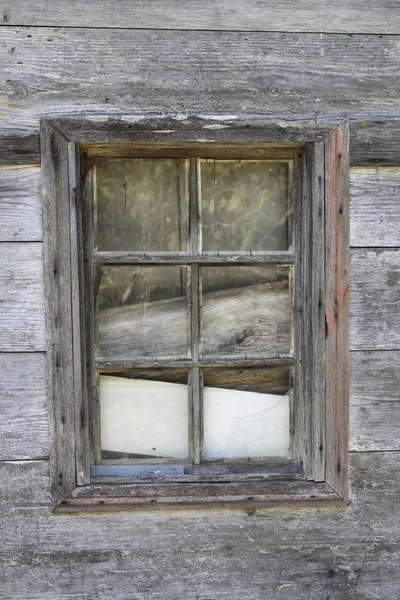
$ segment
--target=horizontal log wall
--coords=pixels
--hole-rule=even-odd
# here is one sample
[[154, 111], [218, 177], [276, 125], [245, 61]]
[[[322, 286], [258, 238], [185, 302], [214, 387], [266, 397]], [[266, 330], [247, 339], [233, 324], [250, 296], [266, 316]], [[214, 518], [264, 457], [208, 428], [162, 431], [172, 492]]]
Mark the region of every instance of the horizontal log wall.
[[369, 2], [367, 11], [364, 0], [332, 0], [329, 4], [311, 0], [304, 6], [298, 2], [281, 0], [269, 4], [260, 0], [251, 3], [251, 8], [240, 0], [186, 0], [182, 3], [178, 0], [169, 0], [167, 4], [162, 0], [116, 0], [112, 3], [101, 3], [101, 11], [95, 0], [69, 0], [67, 9], [64, 0], [53, 0], [50, 6], [46, 0], [36, 0], [35, 4], [21, 0], [4, 0], [3, 5], [3, 12], [0, 18], [0, 23], [7, 26], [18, 25], [99, 28], [123, 28], [132, 27], [140, 29], [182, 29], [226, 31], [230, 30], [253, 31], [314, 32], [373, 33], [377, 34], [398, 33], [400, 24], [400, 15], [394, 10], [396, 4], [389, 0], [373, 0]]
[[398, 117], [400, 89], [398, 66], [400, 58], [400, 35], [360, 35], [308, 33], [283, 33], [187, 31], [26, 27], [3, 27], [0, 60], [2, 66], [0, 100], [6, 108], [0, 115], [0, 129], [38, 129], [39, 116], [99, 111], [107, 114], [137, 112], [152, 110], [202, 112], [254, 113], [303, 115], [310, 114], [361, 117], [361, 129], [367, 129], [378, 115]]
[[[163, 598], [229, 599], [396, 600], [400, 597], [399, 547], [400, 354], [400, 167], [400, 155], [399, 11], [395, 2], [315, 2], [242, 3], [237, 0], [206, 1], [117, 0], [113, 3], [43, 1], [5, 0], [1, 6], [0, 141], [0, 442], [0, 600], [72, 598], [76, 600]], [[260, 113], [275, 115], [350, 116], [351, 133], [351, 186], [351, 505], [346, 511], [233, 511], [52, 516], [49, 509], [49, 436], [46, 400], [42, 208], [38, 129], [40, 116], [100, 113], [109, 115], [147, 112]]]

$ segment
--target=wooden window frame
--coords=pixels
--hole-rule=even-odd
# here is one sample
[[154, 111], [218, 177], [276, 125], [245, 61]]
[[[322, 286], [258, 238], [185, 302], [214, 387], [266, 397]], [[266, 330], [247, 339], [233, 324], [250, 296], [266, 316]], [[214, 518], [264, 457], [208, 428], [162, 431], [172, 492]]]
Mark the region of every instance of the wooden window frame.
[[[292, 120], [276, 119], [258, 115], [234, 116], [137, 116], [43, 119], [41, 123], [41, 154], [43, 178], [45, 271], [47, 322], [48, 394], [52, 438], [50, 459], [52, 508], [58, 512], [78, 512], [86, 510], [135, 510], [227, 507], [246, 509], [287, 506], [317, 506], [346, 507], [348, 501], [349, 317], [349, 119]], [[299, 433], [302, 471], [278, 462], [267, 466], [262, 476], [249, 473], [238, 477], [234, 470], [219, 477], [199, 479], [177, 478], [168, 481], [150, 477], [122, 486], [115, 480], [90, 481], [90, 421], [93, 412], [87, 389], [86, 372], [93, 360], [85, 342], [92, 309], [82, 290], [92, 266], [82, 243], [82, 222], [88, 224], [85, 182], [81, 157], [84, 151], [86, 169], [109, 156], [129, 156], [135, 144], [154, 157], [173, 147], [175, 156], [187, 156], [188, 149], [206, 145], [225, 157], [243, 153], [266, 156], [270, 147], [276, 157], [287, 155], [291, 148], [303, 147], [303, 158], [298, 164], [301, 175], [301, 251], [295, 256], [297, 273], [301, 273], [303, 303], [299, 304], [295, 297], [294, 318], [301, 330], [301, 370], [297, 380], [299, 409], [296, 425]]]

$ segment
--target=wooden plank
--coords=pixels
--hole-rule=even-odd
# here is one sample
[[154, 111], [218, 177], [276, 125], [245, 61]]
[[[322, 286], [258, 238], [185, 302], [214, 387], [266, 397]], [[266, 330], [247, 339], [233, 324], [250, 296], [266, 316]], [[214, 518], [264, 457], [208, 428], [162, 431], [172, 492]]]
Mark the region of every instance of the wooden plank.
[[1, 304], [0, 323], [0, 351], [6, 352], [25, 351], [45, 351], [44, 283], [43, 278], [43, 243], [0, 243], [0, 258], [1, 262], [0, 275], [0, 300]]
[[351, 350], [391, 350], [400, 349], [400, 307], [398, 294], [400, 277], [400, 249], [351, 249], [351, 274], [350, 315]]
[[75, 486], [75, 413], [73, 335], [72, 328], [70, 207], [68, 159], [68, 142], [62, 135], [44, 123], [41, 130], [41, 141], [43, 176], [45, 275], [46, 299], [46, 317], [48, 369], [47, 378], [51, 436], [50, 453], [52, 505], [54, 509]]
[[[223, 547], [207, 544], [201, 547], [172, 548], [161, 546], [152, 552], [146, 547], [139, 550], [97, 549], [82, 551], [66, 548], [57, 552], [31, 549], [8, 553], [2, 552], [0, 556], [4, 585], [0, 595], [0, 600], [52, 600], [57, 597], [84, 600], [91, 597], [105, 600], [111, 589], [114, 598], [125, 600], [144, 598], [171, 600], [182, 598], [190, 600], [204, 600], [217, 598], [223, 600], [258, 600], [262, 598], [275, 598], [285, 600], [350, 600], [379, 599], [396, 600], [400, 587], [398, 564], [400, 557], [400, 544], [395, 540], [386, 542], [363, 544], [339, 544], [334, 542], [328, 547], [316, 540], [311, 547], [301, 540], [295, 543], [288, 541], [273, 549], [262, 543], [254, 543], [247, 539], [240, 546], [230, 543]], [[245, 528], [242, 537], [250, 535]], [[168, 563], [168, 569], [161, 568]]]
[[357, 247], [400, 247], [400, 168], [377, 168], [373, 169], [363, 168], [351, 169], [350, 176], [350, 191], [351, 195], [350, 214], [350, 245]]
[[14, 167], [0, 167], [0, 241], [18, 242], [25, 241], [42, 241], [43, 237], [42, 215], [40, 191], [40, 168], [36, 166], [26, 166]]
[[350, 435], [350, 448], [354, 451], [365, 451], [400, 450], [400, 372], [398, 367], [400, 359], [400, 353], [393, 351], [383, 351], [375, 352], [362, 351], [351, 353], [351, 388]]
[[112, 5], [104, 4], [99, 11], [98, 6], [94, 1], [70, 0], [67, 11], [61, 0], [54, 0], [50, 8], [45, 0], [38, 1], [33, 5], [22, 0], [7, 1], [4, 4], [1, 24], [9, 26], [40, 26], [98, 28], [170, 29], [179, 30], [211, 30], [220, 31], [233, 30], [246, 31], [325, 32], [395, 34], [399, 32], [400, 20], [396, 10], [397, 6], [388, 0], [379, 1], [375, 0], [368, 4], [368, 11], [361, 0], [341, 2], [337, 0], [325, 5], [313, 0], [304, 5], [280, 0], [272, 5], [262, 2], [253, 3], [250, 7], [245, 7], [240, 0], [212, 0], [205, 3], [200, 0], [186, 0], [183, 4], [177, 0], [154, 0], [150, 2], [119, 0]]
[[240, 508], [249, 510], [257, 508], [277, 507], [286, 508], [293, 506], [303, 507], [322, 506], [334, 508], [345, 508], [345, 502], [325, 483], [319, 483], [288, 480], [290, 481], [254, 481], [222, 483], [178, 483], [132, 484], [128, 485], [98, 484], [77, 488], [59, 505], [57, 513], [72, 513], [97, 510], [98, 511], [111, 510], [115, 511], [128, 510], [140, 510], [203, 509]]
[[351, 121], [350, 153], [352, 166], [400, 166], [400, 154], [398, 141], [400, 134], [400, 119], [396, 118], [387, 120], [383, 117], [369, 117], [365, 115]]
[[326, 480], [347, 503], [348, 499], [349, 406], [349, 380], [350, 376], [349, 351], [349, 179], [349, 134], [348, 123], [346, 120], [325, 143], [325, 253], [326, 267], [325, 274], [326, 360]]
[[223, 112], [231, 114], [261, 112], [272, 115], [351, 115], [373, 120], [384, 114], [386, 119], [399, 114], [400, 82], [398, 76], [399, 46], [397, 37], [357, 35], [277, 33], [197, 32], [105, 29], [92, 29], [89, 34], [84, 28], [23, 28], [3, 27], [2, 32], [3, 43], [0, 49], [0, 57], [7, 78], [2, 99], [8, 105], [0, 122], [0, 127], [13, 128], [16, 121], [23, 127], [37, 128], [40, 115], [66, 115], [84, 111], [126, 115], [137, 110], [184, 112], [189, 107], [192, 112]]
[[12, 129], [5, 131], [0, 131], [0, 164], [8, 164], [12, 165], [27, 164], [36, 164], [40, 163], [39, 134], [38, 130], [24, 130], [22, 126], [16, 131]]
[[211, 114], [173, 115], [167, 114], [115, 115], [101, 115], [70, 119], [62, 117], [50, 119], [51, 124], [62, 131], [70, 140], [82, 143], [85, 149], [92, 143], [96, 145], [110, 142], [118, 144], [131, 143], [135, 145], [154, 144], [158, 147], [163, 144], [167, 149], [169, 142], [173, 147], [177, 144], [187, 143], [190, 148], [204, 144], [204, 154], [208, 154], [208, 147], [212, 155], [212, 143], [216, 142], [219, 147], [225, 143], [228, 154], [231, 150], [232, 145], [238, 143], [243, 145], [243, 154], [245, 159], [247, 143], [251, 156], [253, 143], [257, 147], [264, 143], [269, 149], [272, 143], [283, 144], [283, 149], [294, 143], [299, 147], [305, 142], [324, 141], [343, 120], [339, 117], [322, 117], [317, 118], [313, 115], [272, 115], [247, 112], [234, 114]]
[[2, 375], [0, 379], [0, 460], [34, 459], [47, 457], [49, 450], [49, 434], [48, 415], [46, 403], [45, 368], [45, 353], [0, 353], [0, 371]]
[[123, 552], [131, 550], [143, 551], [144, 539], [147, 551], [153, 553], [160, 549], [160, 538], [164, 548], [173, 548], [184, 553], [191, 548], [195, 551], [205, 547], [211, 549], [226, 545], [250, 547], [253, 543], [274, 550], [287, 543], [293, 546], [294, 537], [311, 548], [318, 542], [325, 545], [339, 544], [343, 547], [351, 543], [380, 544], [398, 540], [400, 529], [400, 515], [397, 509], [400, 496], [400, 464], [398, 452], [351, 453], [351, 501], [347, 510], [270, 511], [257, 510], [248, 512], [244, 510], [228, 511], [191, 511], [131, 514], [121, 513], [56, 517], [50, 513], [48, 461], [0, 462], [2, 525], [0, 532], [1, 547], [4, 552], [19, 549], [53, 552], [61, 551], [70, 546], [77, 555], [81, 551], [118, 549]]

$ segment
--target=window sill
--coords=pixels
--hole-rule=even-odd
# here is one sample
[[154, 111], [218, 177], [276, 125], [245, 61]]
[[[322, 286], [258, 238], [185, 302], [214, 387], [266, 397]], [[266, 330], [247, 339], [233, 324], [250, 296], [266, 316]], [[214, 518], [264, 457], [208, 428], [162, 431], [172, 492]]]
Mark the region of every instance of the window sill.
[[177, 484], [170, 483], [132, 484], [93, 484], [75, 488], [69, 496], [64, 499], [55, 512], [60, 513], [69, 513], [111, 511], [126, 511], [207, 509], [239, 509], [248, 511], [270, 508], [346, 508], [347, 504], [328, 484], [305, 481], [285, 481], [197, 483]]

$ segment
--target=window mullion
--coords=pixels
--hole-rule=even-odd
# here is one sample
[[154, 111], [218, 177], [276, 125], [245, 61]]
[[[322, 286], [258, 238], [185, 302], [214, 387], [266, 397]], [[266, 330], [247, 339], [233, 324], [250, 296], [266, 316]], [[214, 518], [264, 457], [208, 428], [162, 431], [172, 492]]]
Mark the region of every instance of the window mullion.
[[[191, 407], [190, 439], [191, 441], [191, 457], [194, 464], [200, 464], [202, 445], [202, 433], [203, 429], [202, 422], [201, 396], [200, 381], [200, 368], [197, 366], [191, 369], [189, 380]], [[197, 158], [190, 158], [189, 188], [190, 216], [190, 227], [189, 254], [196, 257], [199, 253], [199, 205], [197, 175]], [[190, 265], [191, 277], [191, 359], [198, 362], [199, 356], [200, 324], [199, 317], [199, 265], [194, 263]]]

